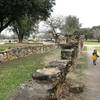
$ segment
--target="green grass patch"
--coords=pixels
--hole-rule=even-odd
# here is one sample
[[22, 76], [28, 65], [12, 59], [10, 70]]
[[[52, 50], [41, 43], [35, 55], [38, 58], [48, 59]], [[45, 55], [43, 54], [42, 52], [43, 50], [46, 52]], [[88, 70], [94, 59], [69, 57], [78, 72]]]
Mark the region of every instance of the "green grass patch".
[[[84, 84], [84, 80], [85, 76], [84, 73], [85, 71], [88, 67], [88, 58], [85, 52], [84, 51], [81, 55], [80, 59], [79, 59], [78, 63], [74, 69], [74, 70], [71, 71], [73, 72], [70, 72], [67, 78], [67, 81], [71, 82], [69, 83], [73, 83], [76, 84], [74, 83], [78, 84], [76, 83], [80, 84]], [[67, 99], [70, 100], [84, 100], [84, 96], [81, 94], [76, 94], [78, 95], [73, 94], [73, 96], [71, 96]]]
[[2, 45], [5, 46], [9, 47], [18, 46], [39, 46], [43, 45], [43, 43], [35, 42], [33, 43], [9, 43]]
[[97, 51], [100, 51], [100, 47], [95, 47]]
[[[2, 51], [12, 47], [25, 46], [41, 46], [45, 45], [43, 46], [47, 45], [42, 43], [44, 42], [36, 42], [32, 43], [7, 43], [3, 45], [0, 46], [0, 51]], [[49, 43], [48, 45], [50, 45]]]
[[36, 71], [36, 70], [45, 66], [43, 62], [45, 57], [54, 56], [54, 53], [60, 53], [60, 50], [58, 49], [54, 50], [53, 51], [41, 54], [34, 54], [30, 56], [21, 58], [7, 62], [3, 64], [0, 64], [0, 100], [4, 100], [8, 97], [6, 96], [9, 96], [19, 88], [21, 84], [26, 82], [27, 81], [32, 79], [31, 76], [32, 72]]
[[0, 46], [0, 51], [4, 51], [4, 50], [8, 49], [8, 46]]
[[0, 51], [3, 51], [11, 47], [24, 46], [43, 46], [43, 43], [37, 43], [39, 42], [35, 43], [8, 43], [0, 46]]
[[84, 44], [89, 45], [100, 45], [100, 42], [91, 42], [85, 41]]
[[84, 77], [83, 78], [84, 74], [85, 68], [86, 70], [88, 66], [87, 62], [88, 64], [87, 60], [88, 62], [88, 58], [86, 54], [87, 53], [83, 53], [80, 58], [78, 63], [76, 67], [76, 70], [74, 72], [77, 76], [80, 81], [82, 81]]
[[79, 62], [83, 62], [85, 64], [86, 61], [87, 63], [88, 58], [86, 54], [84, 53], [83, 53], [79, 60], [81, 61]]
[[87, 47], [85, 45], [82, 50], [85, 51], [87, 51]]

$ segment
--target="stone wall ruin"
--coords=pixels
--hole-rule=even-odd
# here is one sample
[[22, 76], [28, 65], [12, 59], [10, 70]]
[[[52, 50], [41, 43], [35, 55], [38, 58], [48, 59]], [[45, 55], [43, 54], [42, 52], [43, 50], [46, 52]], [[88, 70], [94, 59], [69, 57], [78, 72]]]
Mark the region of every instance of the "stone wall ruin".
[[38, 53], [42, 53], [47, 52], [53, 50], [57, 48], [57, 46], [52, 44], [53, 45], [49, 45], [37, 46], [24, 46], [12, 47], [9, 49], [4, 51], [0, 51], [0, 61], [1, 63], [4, 62], [11, 60], [16, 59], [20, 57], [23, 57]]
[[81, 49], [81, 47], [80, 40], [76, 42], [70, 42], [70, 43], [66, 45], [66, 44], [61, 45], [62, 50], [61, 51], [61, 58], [62, 58], [61, 60], [53, 61], [48, 64], [48, 66], [46, 66], [42, 69], [38, 69], [37, 71], [32, 74], [32, 80], [24, 84], [22, 84], [20, 89], [17, 93], [10, 97], [9, 98], [8, 100], [58, 100], [60, 94], [62, 89], [62, 85], [65, 81], [67, 75], [70, 70], [70, 68], [74, 65], [76, 60], [79, 55], [79, 53]]

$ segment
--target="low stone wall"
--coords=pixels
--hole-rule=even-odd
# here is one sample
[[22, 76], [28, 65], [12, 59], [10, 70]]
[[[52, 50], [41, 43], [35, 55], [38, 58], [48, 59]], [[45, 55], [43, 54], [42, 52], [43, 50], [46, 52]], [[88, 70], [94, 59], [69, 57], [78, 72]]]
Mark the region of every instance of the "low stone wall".
[[63, 83], [65, 82], [66, 76], [68, 72], [70, 67], [71, 67], [71, 63], [69, 62], [63, 61], [59, 60], [61, 61], [54, 61], [49, 63], [49, 65], [42, 69], [37, 70], [37, 71], [32, 74], [32, 81], [29, 82], [22, 85], [20, 90], [13, 96], [9, 97], [9, 99], [7, 100], [57, 100], [61, 92]]
[[0, 51], [0, 62], [5, 62], [11, 60], [16, 59], [20, 57], [23, 57], [28, 56], [32, 54], [41, 53], [47, 52], [55, 49], [56, 48], [58, 47], [55, 45], [44, 45], [42, 46], [25, 46], [13, 47], [5, 51]]
[[61, 53], [61, 55], [63, 59], [64, 60], [53, 61], [48, 64], [48, 66], [46, 66], [42, 69], [38, 69], [37, 71], [32, 74], [32, 80], [26, 83], [21, 85], [21, 89], [12, 96], [11, 96], [6, 100], [59, 100], [59, 95], [61, 94], [62, 90], [63, 84], [65, 81], [67, 75], [71, 68], [73, 68], [73, 67], [75, 60], [78, 56], [81, 48], [80, 47], [80, 42], [75, 42], [77, 43], [73, 42], [75, 43], [70, 43], [67, 45], [63, 45]]

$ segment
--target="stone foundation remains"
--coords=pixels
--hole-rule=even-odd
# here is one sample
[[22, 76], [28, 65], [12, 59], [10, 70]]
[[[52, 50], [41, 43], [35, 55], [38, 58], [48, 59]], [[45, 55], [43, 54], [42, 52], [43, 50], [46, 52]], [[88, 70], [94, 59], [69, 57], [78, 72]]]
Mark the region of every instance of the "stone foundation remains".
[[38, 53], [42, 53], [50, 51], [55, 49], [58, 47], [55, 45], [44, 45], [42, 46], [25, 46], [13, 47], [5, 51], [0, 51], [0, 62], [5, 62], [11, 60], [16, 59], [20, 57], [23, 57]]
[[61, 56], [62, 60], [57, 61], [53, 61], [48, 64], [48, 66], [46, 66], [42, 69], [38, 69], [37, 71], [32, 74], [32, 80], [26, 83], [21, 85], [21, 88], [17, 93], [10, 97], [9, 98], [8, 100], [58, 100], [58, 98], [62, 90], [62, 86], [65, 81], [67, 75], [70, 70], [70, 68], [74, 65], [76, 60], [79, 55], [80, 49], [81, 51], [81, 46], [79, 41], [77, 42], [72, 42], [66, 45], [65, 44], [61, 45], [62, 48], [61, 52]]

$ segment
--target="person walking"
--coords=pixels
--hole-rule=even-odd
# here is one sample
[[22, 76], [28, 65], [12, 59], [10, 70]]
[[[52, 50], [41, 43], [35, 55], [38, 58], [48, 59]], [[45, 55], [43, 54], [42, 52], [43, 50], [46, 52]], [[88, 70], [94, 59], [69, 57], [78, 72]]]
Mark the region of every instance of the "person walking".
[[96, 65], [97, 58], [99, 57], [97, 53], [97, 50], [94, 49], [93, 53], [92, 53], [93, 65]]

